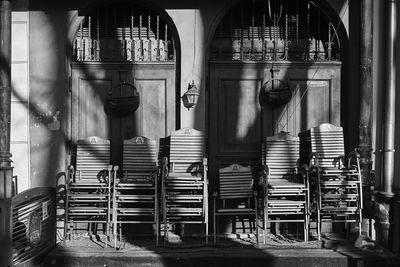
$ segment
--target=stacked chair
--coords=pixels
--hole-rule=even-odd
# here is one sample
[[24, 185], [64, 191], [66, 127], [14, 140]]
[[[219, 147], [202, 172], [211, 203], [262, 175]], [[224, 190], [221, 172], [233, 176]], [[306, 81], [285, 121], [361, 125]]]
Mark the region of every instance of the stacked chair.
[[184, 128], [171, 133], [164, 144], [163, 151], [167, 151], [168, 155], [163, 159], [161, 201], [162, 199], [162, 215], [164, 227], [164, 241], [168, 241], [168, 229], [170, 225], [183, 224], [205, 224], [206, 243], [208, 239], [208, 197], [207, 164], [207, 160], [204, 156], [204, 136], [202, 132], [189, 128]]
[[117, 236], [119, 235], [121, 242], [122, 230], [122, 224], [151, 224], [155, 226], [156, 241], [158, 245], [159, 229], [158, 231], [159, 221], [159, 206], [158, 181], [157, 150], [156, 141], [140, 136], [128, 140], [124, 140], [123, 147], [123, 168], [114, 182], [113, 193], [113, 225], [115, 246], [117, 249]]
[[359, 234], [361, 234], [362, 210], [363, 205], [362, 201], [362, 190], [359, 160], [359, 154], [356, 152], [352, 152], [345, 158], [343, 131], [343, 127], [337, 127], [331, 124], [326, 123], [299, 134], [301, 142], [301, 157], [304, 162], [309, 160], [310, 170], [310, 181], [313, 181], [314, 187], [314, 196], [316, 204], [316, 215], [318, 238], [321, 239], [321, 224], [324, 222], [335, 223], [333, 222], [357, 223], [359, 228]]
[[[251, 167], [237, 164], [232, 164], [232, 165], [219, 169], [219, 192], [214, 192], [213, 195], [214, 199], [213, 204], [213, 222], [214, 227], [213, 232], [214, 238], [214, 242], [216, 242], [216, 236], [218, 232], [217, 226], [218, 222], [217, 217], [228, 216], [235, 219], [232, 223], [236, 222], [236, 218], [249, 217], [254, 217], [255, 225], [255, 231], [257, 242], [258, 243], [259, 226], [258, 221], [258, 207], [257, 191], [255, 186], [253, 172]], [[250, 228], [252, 231], [251, 222], [250, 224]]]
[[266, 230], [269, 223], [302, 223], [304, 227], [304, 241], [308, 241], [309, 211], [309, 185], [307, 172], [299, 172], [299, 152], [300, 142], [298, 137], [292, 136], [285, 132], [278, 133], [278, 135], [267, 137], [262, 146], [262, 161], [265, 172], [264, 181], [262, 181], [264, 192], [264, 230]]
[[110, 164], [110, 144], [109, 140], [104, 140], [95, 136], [86, 139], [77, 141], [76, 163], [75, 167], [71, 165], [68, 168], [66, 187], [66, 227], [65, 232], [71, 239], [71, 233], [78, 224], [89, 224], [89, 230], [96, 231], [99, 223], [103, 224], [103, 230], [106, 236], [105, 243], [106, 248], [109, 237], [111, 206], [111, 193], [112, 167]]

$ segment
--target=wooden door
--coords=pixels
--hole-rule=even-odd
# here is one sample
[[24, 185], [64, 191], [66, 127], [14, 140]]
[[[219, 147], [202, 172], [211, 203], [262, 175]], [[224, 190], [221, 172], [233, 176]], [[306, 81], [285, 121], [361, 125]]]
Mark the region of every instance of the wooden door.
[[[121, 165], [122, 161], [122, 145], [124, 139], [129, 139], [135, 136], [142, 135], [157, 141], [161, 138], [166, 136], [172, 131], [176, 129], [175, 106], [176, 101], [175, 76], [175, 67], [174, 63], [140, 64], [106, 64], [74, 63], [72, 67], [72, 79], [70, 109], [70, 122], [69, 127], [72, 144], [76, 144], [76, 140], [95, 135], [111, 141], [111, 163]], [[122, 116], [112, 112], [108, 109], [105, 101], [108, 93], [121, 82], [127, 82], [133, 84], [139, 92], [140, 98], [140, 105], [134, 113]]]
[[[211, 177], [215, 177], [219, 168], [232, 163], [255, 164], [259, 162], [261, 155], [261, 145], [264, 137], [274, 135], [281, 131], [286, 131], [295, 136], [302, 131], [324, 122], [340, 125], [340, 63], [328, 64], [315, 64], [303, 63], [293, 64], [278, 62], [273, 64], [269, 63], [219, 62], [210, 62], [209, 124], [209, 152]], [[263, 84], [272, 78], [271, 71], [272, 67], [279, 70], [278, 78], [290, 85], [293, 96], [287, 105], [275, 106], [270, 103], [261, 104], [260, 94]], [[211, 181], [212, 186], [215, 186], [215, 182]]]

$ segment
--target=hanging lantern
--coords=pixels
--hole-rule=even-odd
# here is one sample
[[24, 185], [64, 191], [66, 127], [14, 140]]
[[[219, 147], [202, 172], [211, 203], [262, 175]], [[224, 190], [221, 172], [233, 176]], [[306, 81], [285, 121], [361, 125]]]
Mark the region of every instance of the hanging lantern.
[[191, 85], [190, 83], [188, 89], [181, 98], [185, 107], [189, 109], [195, 107], [198, 101], [199, 95], [200, 97], [200, 92], [199, 90], [194, 83], [194, 81], [193, 80]]

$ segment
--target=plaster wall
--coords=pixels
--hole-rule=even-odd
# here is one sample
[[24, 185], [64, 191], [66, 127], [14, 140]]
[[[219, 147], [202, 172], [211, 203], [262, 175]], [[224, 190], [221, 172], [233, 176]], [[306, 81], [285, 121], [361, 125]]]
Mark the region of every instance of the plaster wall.
[[29, 13], [25, 11], [12, 12], [12, 41], [13, 45], [11, 59], [12, 57], [11, 68], [12, 83], [11, 106], [11, 138], [10, 151], [11, 149], [14, 170], [12, 175], [17, 176], [18, 183], [17, 188], [19, 193], [31, 187], [31, 180], [29, 179], [30, 161], [29, 122], [29, 56]]

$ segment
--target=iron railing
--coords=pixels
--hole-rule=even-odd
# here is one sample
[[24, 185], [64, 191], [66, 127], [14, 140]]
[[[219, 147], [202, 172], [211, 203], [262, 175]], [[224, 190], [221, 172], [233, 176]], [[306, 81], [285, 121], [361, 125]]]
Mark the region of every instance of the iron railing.
[[250, 1], [242, 0], [228, 12], [219, 25], [214, 36], [211, 47], [211, 59], [227, 61], [231, 60], [236, 61], [331, 61], [339, 59], [340, 45], [335, 26], [328, 17], [313, 1], [305, 0], [256, 0]]
[[73, 44], [73, 60], [78, 61], [118, 61], [136, 62], [144, 61], [157, 62], [174, 61], [174, 51], [171, 33], [166, 22], [156, 13], [146, 8], [124, 4], [121, 4], [114, 7], [103, 7], [98, 9], [84, 18], [81, 23]]

